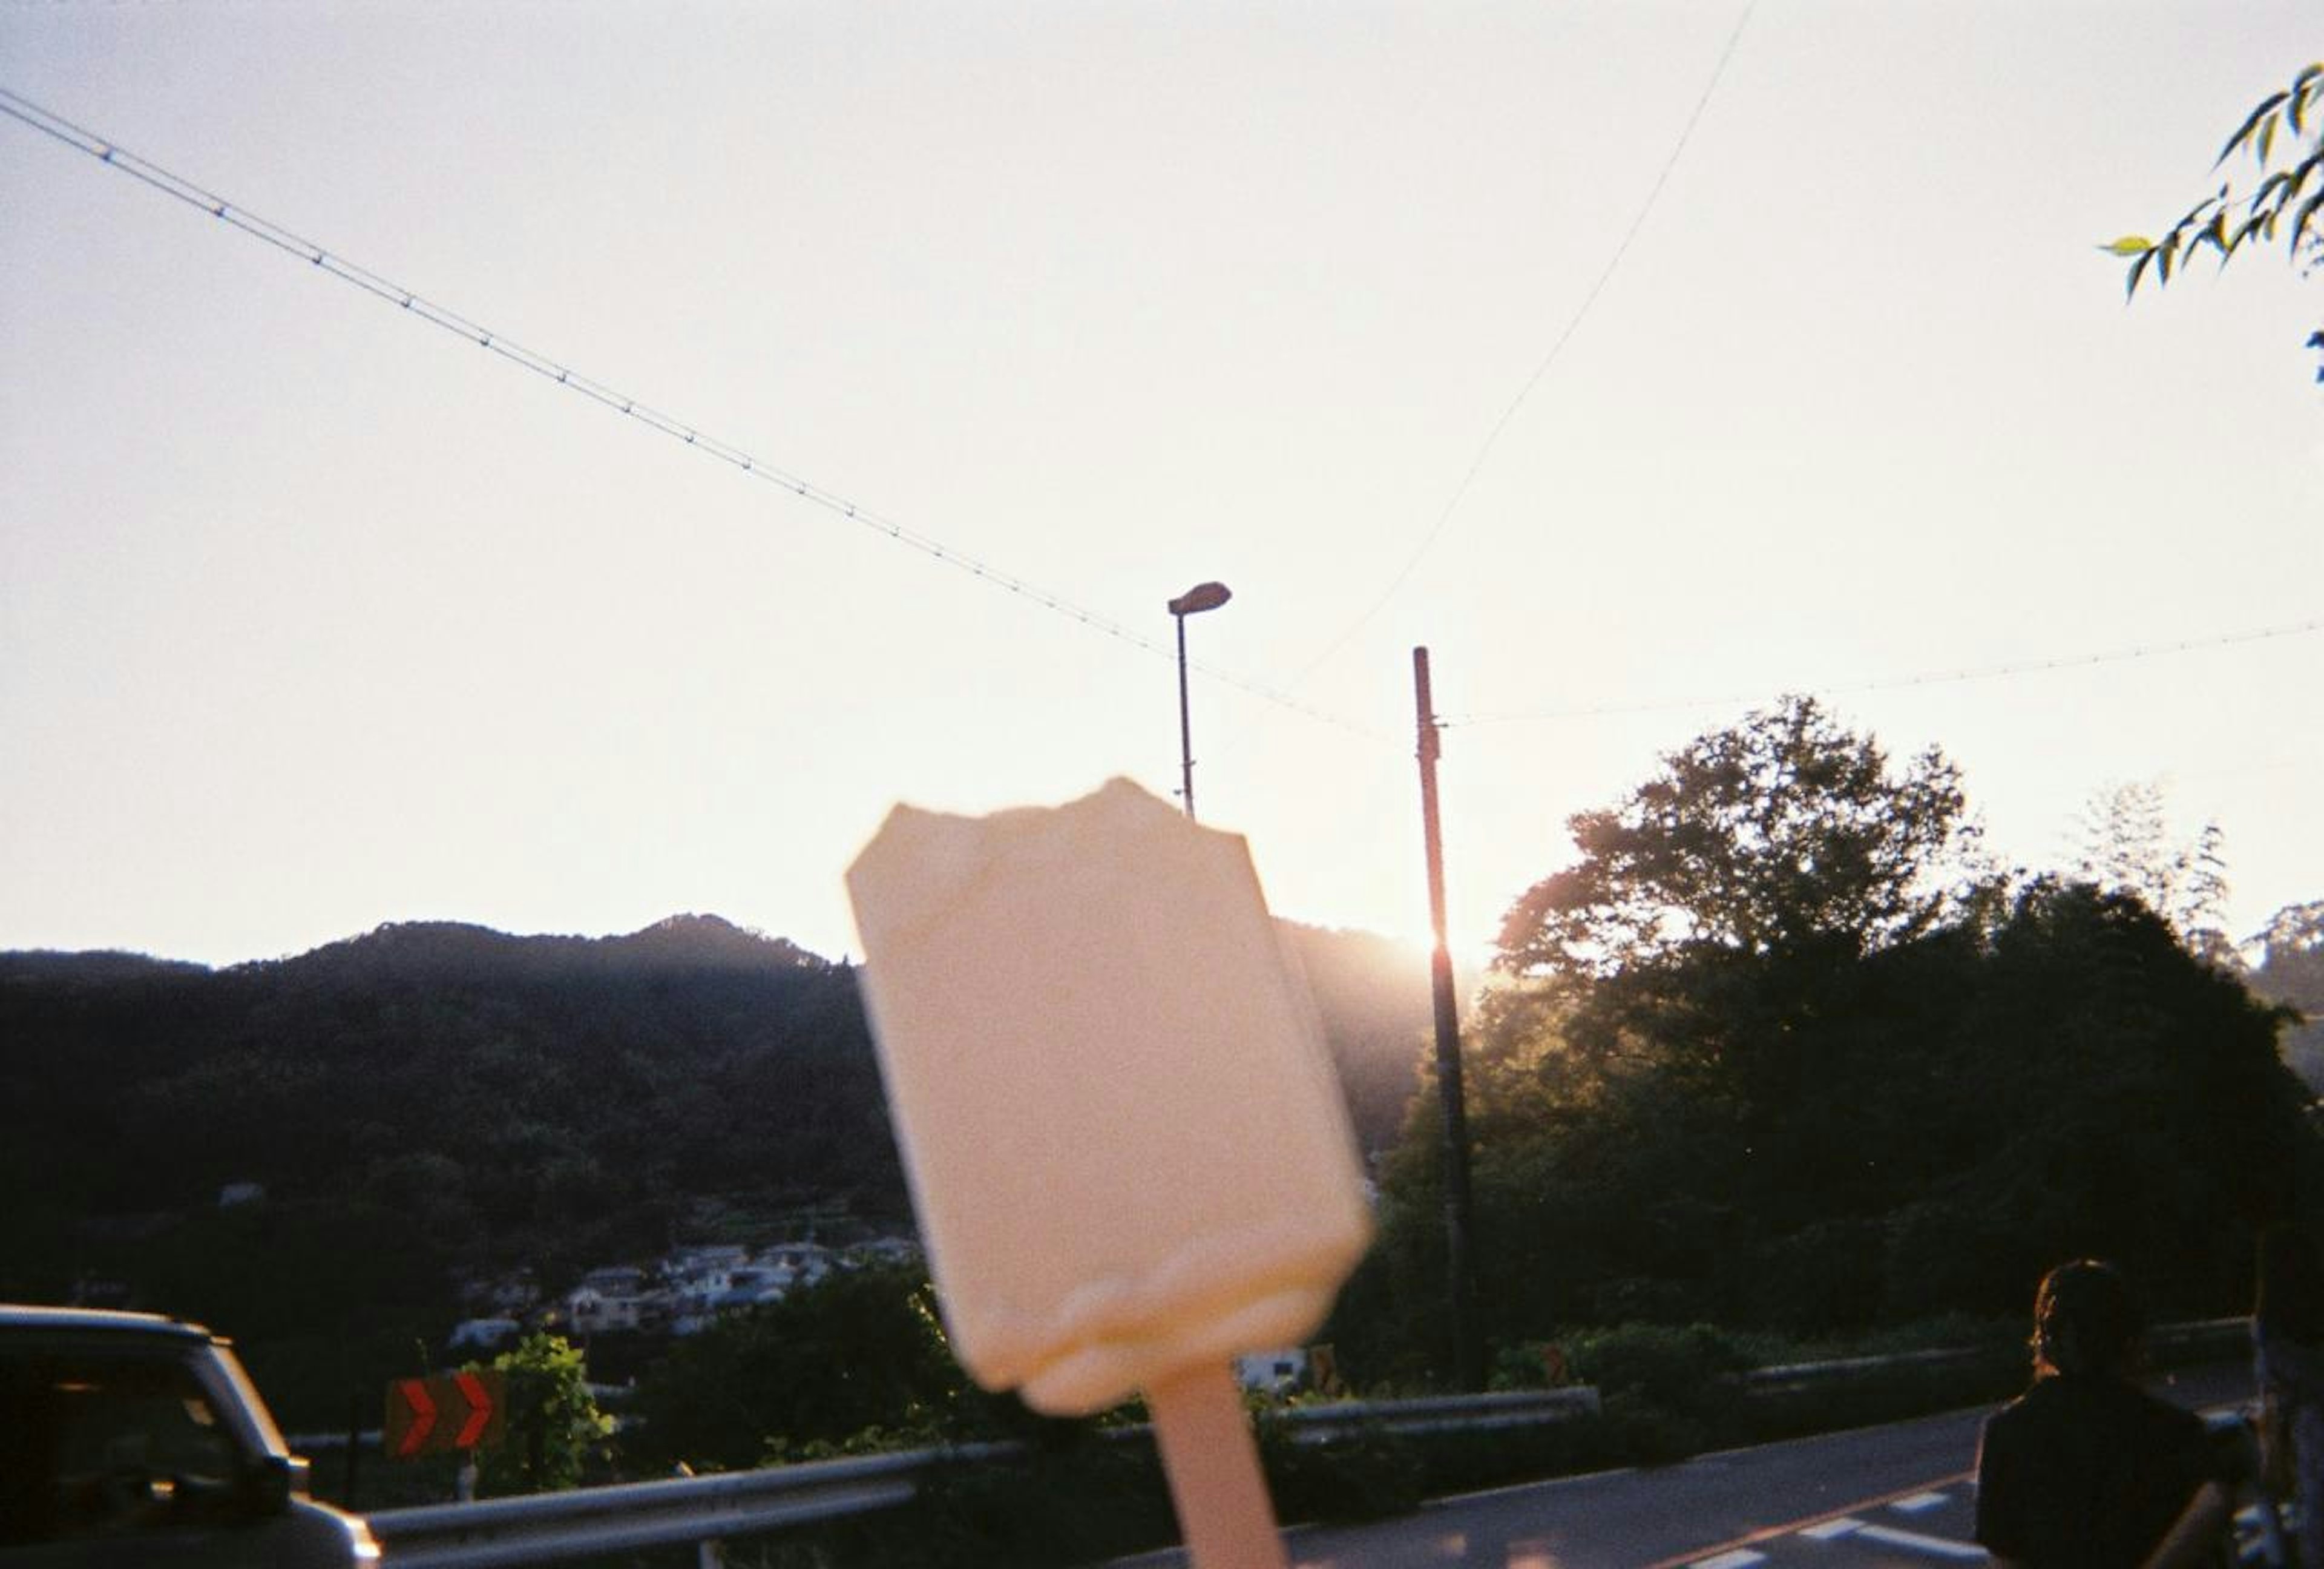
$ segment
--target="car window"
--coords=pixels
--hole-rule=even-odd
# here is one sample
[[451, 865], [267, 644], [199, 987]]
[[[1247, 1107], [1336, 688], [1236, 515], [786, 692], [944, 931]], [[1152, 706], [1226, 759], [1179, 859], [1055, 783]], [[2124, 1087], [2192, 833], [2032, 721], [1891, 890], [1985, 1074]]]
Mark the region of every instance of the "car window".
[[222, 1518], [234, 1506], [238, 1471], [236, 1449], [216, 1408], [189, 1367], [175, 1358], [54, 1354], [0, 1355], [0, 1407], [11, 1415], [0, 1440], [0, 1545], [127, 1535]]

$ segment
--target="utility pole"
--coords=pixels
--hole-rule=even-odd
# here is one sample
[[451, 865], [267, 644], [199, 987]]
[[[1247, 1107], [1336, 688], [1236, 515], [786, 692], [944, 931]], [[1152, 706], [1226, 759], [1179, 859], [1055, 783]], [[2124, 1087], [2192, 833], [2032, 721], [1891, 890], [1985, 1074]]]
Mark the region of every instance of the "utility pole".
[[1481, 1348], [1476, 1337], [1470, 1263], [1471, 1192], [1462, 1070], [1453, 974], [1448, 942], [1436, 769], [1441, 740], [1432, 699], [1428, 650], [1417, 646], [1413, 651], [1419, 766], [1428, 889], [1434, 941], [1431, 963], [1436, 1062], [1443, 1124], [1448, 1288], [1454, 1374], [1462, 1389], [1480, 1390], [1484, 1384]]

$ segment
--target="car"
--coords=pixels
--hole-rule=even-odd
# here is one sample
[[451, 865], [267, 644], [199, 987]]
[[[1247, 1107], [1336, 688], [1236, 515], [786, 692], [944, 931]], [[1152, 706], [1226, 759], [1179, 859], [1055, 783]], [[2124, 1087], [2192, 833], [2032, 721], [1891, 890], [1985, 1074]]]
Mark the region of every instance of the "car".
[[0, 1305], [0, 1569], [337, 1569], [378, 1563], [379, 1548], [363, 1520], [309, 1498], [307, 1461], [293, 1454], [226, 1340], [197, 1324], [154, 1314]]

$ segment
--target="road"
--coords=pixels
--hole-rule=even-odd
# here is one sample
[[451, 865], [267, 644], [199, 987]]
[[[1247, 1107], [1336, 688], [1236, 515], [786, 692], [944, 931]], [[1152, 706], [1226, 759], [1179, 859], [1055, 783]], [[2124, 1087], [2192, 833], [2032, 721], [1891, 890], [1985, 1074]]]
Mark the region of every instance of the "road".
[[[1814, 1564], [1821, 1569], [1882, 1569], [1986, 1561], [1969, 1541], [1974, 1494], [1969, 1484], [1979, 1426], [1990, 1407], [1982, 1407], [1897, 1424], [1705, 1455], [1668, 1467], [1618, 1470], [1437, 1500], [1411, 1516], [1360, 1527], [1298, 1527], [1286, 1537], [1295, 1569], [1749, 1569]], [[2248, 1367], [2229, 1365], [2177, 1374], [2156, 1385], [2159, 1392], [2198, 1410], [2239, 1403], [2252, 1392]], [[1115, 1569], [1180, 1569], [1184, 1556], [1174, 1550], [1122, 1561]]]

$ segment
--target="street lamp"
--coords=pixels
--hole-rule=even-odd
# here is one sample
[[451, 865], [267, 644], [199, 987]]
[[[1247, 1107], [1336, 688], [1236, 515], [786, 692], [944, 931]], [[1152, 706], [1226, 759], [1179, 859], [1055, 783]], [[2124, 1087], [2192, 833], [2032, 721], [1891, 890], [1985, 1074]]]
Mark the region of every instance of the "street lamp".
[[1188, 696], [1188, 671], [1185, 640], [1185, 617], [1215, 609], [1226, 604], [1232, 595], [1223, 584], [1206, 580], [1167, 602], [1167, 608], [1176, 620], [1182, 749], [1182, 798], [1187, 817], [1194, 817]]

